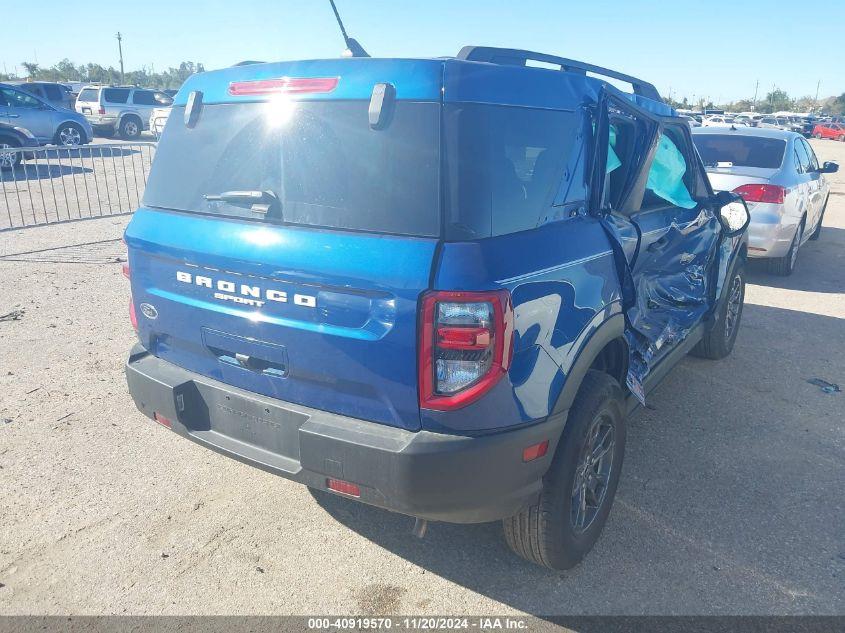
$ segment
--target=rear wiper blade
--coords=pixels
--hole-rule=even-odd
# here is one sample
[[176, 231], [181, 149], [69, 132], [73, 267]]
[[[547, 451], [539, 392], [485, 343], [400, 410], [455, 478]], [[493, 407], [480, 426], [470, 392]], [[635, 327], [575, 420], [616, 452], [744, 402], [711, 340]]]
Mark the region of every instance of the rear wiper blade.
[[217, 194], [205, 194], [204, 199], [210, 202], [224, 202], [234, 204], [250, 205], [251, 210], [266, 214], [272, 206], [280, 205], [280, 201], [274, 192], [267, 190], [262, 191], [258, 190], [245, 190], [243, 191], [227, 191]]

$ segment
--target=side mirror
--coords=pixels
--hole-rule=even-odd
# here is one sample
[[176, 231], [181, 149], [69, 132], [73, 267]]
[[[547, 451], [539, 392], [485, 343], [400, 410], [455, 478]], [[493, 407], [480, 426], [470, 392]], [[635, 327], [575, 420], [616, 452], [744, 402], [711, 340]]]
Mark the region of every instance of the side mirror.
[[720, 191], [714, 197], [715, 204], [719, 209], [719, 218], [723, 228], [727, 237], [734, 237], [743, 233], [750, 222], [751, 217], [747, 206], [743, 198], [738, 194], [728, 191]]
[[826, 161], [818, 170], [819, 173], [834, 173], [838, 172], [839, 167], [837, 163], [830, 161]]

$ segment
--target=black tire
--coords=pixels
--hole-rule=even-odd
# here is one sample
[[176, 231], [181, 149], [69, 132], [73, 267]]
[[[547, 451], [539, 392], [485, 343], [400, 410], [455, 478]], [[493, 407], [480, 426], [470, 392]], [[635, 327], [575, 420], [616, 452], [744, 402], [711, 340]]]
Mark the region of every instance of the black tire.
[[[22, 163], [22, 152], [15, 152], [13, 155], [11, 152], [3, 153], [0, 150], [0, 168], [4, 171], [11, 171], [17, 168]], [[0, 137], [0, 149], [17, 148], [21, 147], [21, 143], [15, 138], [3, 136], [5, 137]]]
[[122, 117], [119, 128], [119, 133], [121, 137], [127, 140], [134, 140], [140, 137], [143, 130], [143, 125], [141, 120], [137, 116], [131, 115]]
[[85, 143], [86, 141], [85, 133], [82, 127], [74, 123], [63, 123], [57, 130], [53, 139], [54, 144], [63, 147], [76, 147]]
[[813, 135], [814, 137], [815, 138], [820, 140], [821, 138], [822, 140], [822, 135], [821, 133], [817, 133]]
[[717, 360], [727, 357], [733, 349], [740, 326], [744, 303], [745, 283], [745, 274], [744, 263], [739, 261], [732, 270], [726, 282], [726, 289], [727, 295], [711, 328], [701, 341], [690, 351], [691, 355], [702, 358]]
[[845, 135], [840, 135], [838, 138], [839, 141], [845, 142]]
[[[609, 515], [615, 494], [623, 461], [626, 432], [624, 415], [625, 409], [623, 393], [617, 381], [603, 372], [589, 370], [584, 378], [572, 407], [553, 461], [544, 479], [539, 501], [503, 521], [506, 542], [516, 554], [539, 565], [558, 570], [568, 569], [577, 565], [592, 548], [598, 539]], [[598, 480], [582, 475], [591, 470], [604, 472], [605, 483], [598, 497], [593, 496], [596, 506], [576, 505], [572, 501], [576, 496], [581, 500], [581, 490], [588, 490], [577, 483]], [[610, 439], [598, 444], [596, 449], [605, 448], [604, 457], [591, 469], [585, 458], [596, 434], [602, 436], [608, 429], [612, 429]], [[583, 526], [575, 528], [579, 515], [584, 517]], [[582, 515], [578, 508], [585, 508], [586, 512]]]
[[829, 195], [825, 202], [822, 211], [820, 215], [818, 223], [815, 229], [811, 235], [808, 239], [814, 241], [819, 239], [822, 231], [822, 227], [827, 205], [829, 200]]
[[802, 219], [794, 236], [793, 240], [787, 253], [783, 257], [767, 259], [767, 266], [769, 273], [780, 276], [790, 276], [794, 271], [798, 253], [804, 229], [805, 219]]

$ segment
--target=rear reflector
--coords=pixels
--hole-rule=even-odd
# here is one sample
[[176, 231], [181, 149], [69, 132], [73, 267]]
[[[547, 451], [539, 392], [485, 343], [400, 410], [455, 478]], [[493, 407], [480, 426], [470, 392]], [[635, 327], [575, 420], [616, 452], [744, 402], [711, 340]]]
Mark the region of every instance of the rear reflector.
[[128, 262], [122, 264], [122, 273], [125, 278], [130, 279], [130, 268]]
[[355, 497], [360, 497], [360, 490], [359, 486], [353, 483], [332, 478], [327, 478], [326, 484], [329, 489], [339, 493]]
[[549, 443], [548, 439], [527, 447], [523, 451], [523, 461], [528, 462], [542, 457], [546, 455], [548, 450]]
[[783, 204], [786, 191], [785, 188], [777, 185], [761, 184], [747, 184], [734, 189], [733, 192], [738, 194], [743, 197], [746, 202], [754, 202]]
[[133, 328], [137, 333], [138, 329], [138, 322], [135, 308], [133, 299], [130, 296], [129, 305], [129, 312], [130, 320]]
[[335, 89], [339, 81], [339, 77], [301, 78], [282, 77], [282, 78], [249, 81], [233, 82], [229, 84], [228, 93], [233, 96], [251, 96], [273, 94], [301, 94], [328, 93]]
[[157, 423], [168, 428], [172, 428], [172, 424], [171, 420], [162, 415], [157, 412], [154, 413], [154, 418]]

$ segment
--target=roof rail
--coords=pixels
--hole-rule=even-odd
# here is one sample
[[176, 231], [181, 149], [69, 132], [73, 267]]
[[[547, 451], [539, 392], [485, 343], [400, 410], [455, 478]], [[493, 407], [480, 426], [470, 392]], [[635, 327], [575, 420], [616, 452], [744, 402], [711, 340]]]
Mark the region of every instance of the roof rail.
[[525, 66], [527, 61], [532, 60], [560, 66], [562, 71], [578, 73], [584, 75], [588, 72], [629, 83], [632, 85], [635, 94], [660, 102], [663, 101], [654, 85], [634, 77], [608, 69], [583, 62], [527, 50], [477, 46], [464, 46], [457, 55], [457, 59], [507, 65]]

